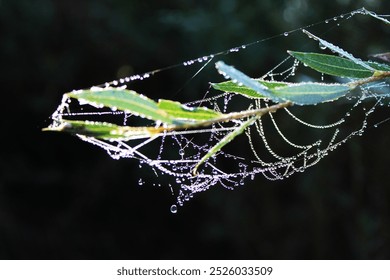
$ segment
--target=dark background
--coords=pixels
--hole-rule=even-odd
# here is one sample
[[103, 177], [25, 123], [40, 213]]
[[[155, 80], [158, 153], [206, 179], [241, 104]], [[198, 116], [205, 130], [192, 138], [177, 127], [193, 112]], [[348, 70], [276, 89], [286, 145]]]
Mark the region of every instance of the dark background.
[[[64, 92], [103, 83], [127, 74], [144, 72], [275, 35], [338, 15], [364, 6], [382, 14], [390, 13], [389, 1], [313, 1], [295, 0], [243, 1], [229, 0], [207, 1], [143, 1], [129, 0], [71, 1], [30, 0], [4, 1], [0, 2], [1, 119], [2, 145], [0, 152], [0, 259], [293, 259], [385, 259], [390, 257], [390, 202], [388, 145], [390, 139], [389, 122], [376, 129], [369, 129], [364, 136], [353, 139], [306, 172], [278, 182], [271, 182], [260, 176], [234, 192], [218, 187], [196, 196], [174, 215], [168, 210], [174, 200], [168, 188], [137, 184], [139, 177], [138, 162], [131, 160], [113, 160], [102, 150], [68, 135], [40, 132], [50, 121], [49, 117], [58, 105]], [[359, 16], [329, 31], [332, 25], [320, 24], [332, 40], [358, 56], [366, 57], [368, 53], [389, 51], [389, 28], [368, 17]], [[285, 50], [289, 48], [301, 50], [309, 40], [298, 37], [287, 40], [270, 40], [239, 54], [235, 60], [234, 55], [225, 58], [250, 73], [263, 74], [286, 56]], [[175, 92], [182, 86], [193, 72], [180, 69], [168, 71], [162, 84], [151, 79], [144, 89], [150, 97], [176, 99]], [[196, 79], [182, 91], [184, 98], [200, 99], [205, 90]], [[134, 85], [142, 88], [142, 83]]]

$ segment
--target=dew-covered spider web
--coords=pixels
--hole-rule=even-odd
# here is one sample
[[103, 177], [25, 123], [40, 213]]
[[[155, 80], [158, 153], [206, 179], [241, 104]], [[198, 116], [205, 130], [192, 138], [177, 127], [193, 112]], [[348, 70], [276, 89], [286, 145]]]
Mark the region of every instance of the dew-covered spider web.
[[[142, 135], [127, 141], [114, 139], [104, 140], [89, 136], [77, 135], [80, 139], [102, 148], [114, 159], [128, 158], [137, 160], [141, 169], [147, 168], [157, 180], [163, 176], [168, 177], [167, 186], [175, 197], [175, 202], [171, 207], [171, 212], [175, 213], [177, 209], [199, 192], [203, 192], [215, 186], [221, 186], [228, 189], [234, 189], [245, 184], [249, 180], [259, 180], [259, 174], [269, 180], [281, 180], [315, 165], [330, 153], [355, 136], [361, 136], [369, 128], [373, 128], [387, 122], [390, 118], [385, 115], [389, 106], [390, 82], [386, 79], [378, 82], [366, 84], [349, 93], [343, 98], [333, 102], [309, 106], [295, 106], [283, 108], [274, 113], [269, 113], [259, 118], [240, 135], [209, 159], [199, 168], [196, 177], [192, 172], [199, 161], [208, 151], [228, 134], [243, 123], [246, 119], [237, 119], [211, 124], [210, 126], [176, 131], [164, 131], [149, 138]], [[205, 69], [213, 67], [217, 57], [233, 55], [238, 52], [244, 52], [251, 47], [276, 38], [287, 40], [293, 34], [301, 34], [308, 41], [313, 42], [317, 38], [310, 38], [303, 33], [315, 25], [284, 32], [275, 36], [216, 53], [189, 60], [179, 64], [137, 75], [127, 77], [102, 84], [92, 88], [117, 87], [132, 88], [132, 83], [147, 79], [153, 79], [158, 73], [174, 69], [193, 69], [197, 66], [197, 70], [191, 79], [183, 84], [190, 84], [193, 78]], [[71, 119], [83, 118], [94, 121], [103, 121], [132, 126], [160, 126], [160, 123], [153, 122], [114, 108], [99, 108], [79, 103], [79, 101], [64, 97], [61, 104], [52, 116], [53, 124], [59, 123], [62, 118]], [[188, 107], [204, 106], [222, 113], [251, 109], [266, 108], [273, 105], [272, 101], [265, 99], [250, 99], [234, 93], [218, 91], [209, 86], [208, 90], [200, 95], [201, 99], [185, 103]], [[307, 67], [291, 57], [288, 57], [260, 77], [266, 80], [289, 81], [293, 80], [306, 81], [312, 79], [334, 81], [335, 78], [309, 72]], [[389, 24], [387, 15], [377, 15], [363, 8], [316, 24], [333, 25], [327, 30], [335, 32], [334, 27], [349, 23], [355, 15], [366, 16], [373, 20], [379, 20], [379, 24]], [[316, 42], [317, 51], [327, 49], [321, 42]], [[139, 177], [138, 182], [139, 186], [145, 184], [149, 178]]]

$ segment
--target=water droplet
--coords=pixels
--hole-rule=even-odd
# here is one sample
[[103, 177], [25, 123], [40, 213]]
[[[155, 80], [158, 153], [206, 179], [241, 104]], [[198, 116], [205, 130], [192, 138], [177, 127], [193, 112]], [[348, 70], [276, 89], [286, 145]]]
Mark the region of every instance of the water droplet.
[[145, 182], [141, 179], [138, 180], [138, 185], [142, 186], [144, 183]]
[[177, 214], [177, 207], [174, 203], [170, 208], [171, 213], [175, 214], [176, 212]]
[[319, 44], [319, 48], [323, 50], [325, 50], [327, 47], [323, 44], [320, 42]]
[[290, 34], [288, 32], [284, 32], [284, 36], [288, 37], [287, 36]]
[[179, 155], [182, 156], [184, 156], [185, 153], [183, 149], [180, 149], [179, 151]]

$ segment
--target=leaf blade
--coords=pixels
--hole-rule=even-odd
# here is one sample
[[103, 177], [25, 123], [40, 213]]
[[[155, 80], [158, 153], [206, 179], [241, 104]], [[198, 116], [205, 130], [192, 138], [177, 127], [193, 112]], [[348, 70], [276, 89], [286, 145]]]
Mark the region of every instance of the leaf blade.
[[121, 126], [110, 123], [104, 122], [87, 121], [73, 120], [62, 120], [62, 123], [55, 126], [49, 127], [42, 129], [45, 131], [63, 132], [75, 135], [81, 135], [89, 137], [94, 137], [99, 139], [110, 140], [127, 140], [136, 139], [149, 138], [160, 132], [153, 127], [137, 127]]
[[273, 93], [277, 96], [286, 101], [290, 101], [296, 104], [301, 105], [314, 105], [320, 103], [333, 101], [341, 97], [346, 95], [351, 89], [348, 85], [344, 84], [333, 84], [313, 83], [306, 83], [290, 84], [289, 86], [281, 87], [273, 89]]
[[374, 72], [348, 59], [337, 56], [324, 54], [314, 53], [297, 52], [293, 51], [288, 51], [288, 53], [296, 59], [313, 69], [319, 72], [333, 76], [353, 78], [367, 78], [373, 76]]
[[189, 107], [178, 102], [164, 99], [160, 99], [158, 103], [158, 108], [166, 112], [177, 122], [191, 123], [205, 121], [213, 119], [219, 117], [223, 116], [223, 114], [205, 107]]
[[[242, 95], [248, 98], [255, 99], [269, 98], [248, 87], [243, 85], [240, 85], [232, 81], [224, 81], [226, 82], [217, 83], [213, 83], [211, 84], [214, 89], [219, 90], [225, 92], [230, 92]], [[264, 86], [269, 89], [275, 88], [275, 87], [287, 85], [287, 83], [278, 82], [274, 81], [267, 81], [260, 79], [255, 79], [253, 80], [258, 82]]]
[[271, 99], [276, 102], [280, 101], [278, 97], [274, 96], [268, 89], [268, 88], [261, 84], [256, 81], [240, 71], [233, 67], [228, 65], [221, 61], [216, 62], [216, 68], [217, 68], [219, 72], [227, 78], [230, 78], [233, 82], [247, 87], [253, 90], [263, 96]]
[[135, 92], [135, 91], [117, 88], [97, 88], [99, 89], [84, 90], [68, 93], [66, 95], [72, 98], [78, 99], [82, 103], [84, 103], [99, 107], [103, 106], [111, 108], [113, 110], [119, 109], [120, 110], [126, 111], [138, 116], [156, 121], [160, 121], [167, 124], [174, 124], [174, 119], [168, 114], [164, 110], [160, 110], [156, 102], [142, 95]]

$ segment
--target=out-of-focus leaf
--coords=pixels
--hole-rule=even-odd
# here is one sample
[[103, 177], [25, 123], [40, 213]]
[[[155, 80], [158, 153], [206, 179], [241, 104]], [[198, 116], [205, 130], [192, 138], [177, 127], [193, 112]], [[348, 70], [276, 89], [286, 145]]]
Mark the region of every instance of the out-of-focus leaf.
[[318, 37], [315, 35], [304, 29], [302, 29], [303, 33], [304, 33], [309, 36], [308, 37], [317, 41], [318, 41], [321, 48], [328, 49], [333, 52], [338, 54], [342, 57], [343, 57], [355, 63], [355, 64], [359, 65], [368, 70], [374, 72], [377, 70], [373, 68], [370, 65], [358, 58], [355, 58], [352, 54], [333, 44], [323, 39]]
[[388, 53], [383, 53], [370, 55], [370, 57], [371, 57], [376, 60], [381, 61], [385, 61], [386, 63], [390, 63], [390, 52], [386, 52]]

